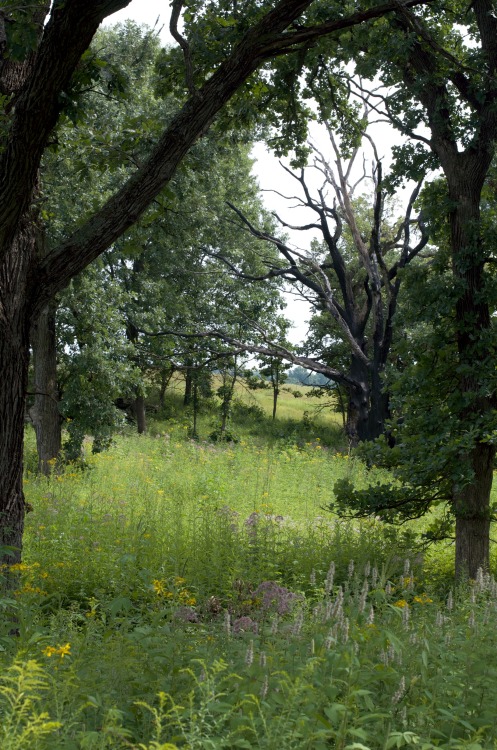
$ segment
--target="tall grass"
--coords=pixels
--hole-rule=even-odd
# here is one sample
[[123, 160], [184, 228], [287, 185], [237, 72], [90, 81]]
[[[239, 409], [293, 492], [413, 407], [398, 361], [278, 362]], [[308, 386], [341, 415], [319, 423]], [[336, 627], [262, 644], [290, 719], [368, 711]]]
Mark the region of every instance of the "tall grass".
[[359, 523], [335, 519], [326, 512], [335, 480], [346, 475], [359, 485], [367, 480], [364, 466], [326, 447], [314, 432], [293, 446], [287, 436], [278, 443], [250, 442], [247, 433], [234, 446], [187, 441], [183, 424], [157, 426], [154, 437], [122, 436], [108, 453], [87, 457], [85, 465], [48, 480], [28, 475], [25, 494], [35, 510], [27, 516], [25, 552], [14, 602], [20, 636], [10, 636], [11, 619], [0, 630], [0, 747], [15, 750], [227, 748], [381, 750], [398, 747], [484, 749], [497, 744], [495, 709], [497, 586], [489, 575], [454, 591], [442, 587], [445, 551], [432, 552], [428, 563], [416, 546], [413, 529], [392, 530], [373, 519]]

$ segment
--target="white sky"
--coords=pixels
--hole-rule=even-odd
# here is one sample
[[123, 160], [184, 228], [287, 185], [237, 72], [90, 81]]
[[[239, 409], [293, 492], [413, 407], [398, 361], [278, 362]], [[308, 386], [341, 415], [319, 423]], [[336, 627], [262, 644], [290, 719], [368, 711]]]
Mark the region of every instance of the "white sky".
[[[106, 18], [106, 25], [125, 21], [131, 19], [138, 23], [161, 29], [160, 37], [163, 42], [174, 43], [168, 31], [169, 17], [169, 0], [132, 0], [126, 8]], [[257, 160], [253, 168], [261, 188], [267, 191], [275, 191], [288, 195], [295, 195], [296, 189], [287, 173], [281, 168], [278, 160], [261, 144], [257, 144], [252, 153]], [[308, 304], [291, 296], [287, 296], [288, 307], [285, 312], [294, 325], [293, 329], [289, 336], [294, 343], [298, 343], [304, 339], [307, 331], [306, 321], [310, 318], [310, 309]], [[288, 203], [271, 192], [263, 192], [263, 198], [269, 209], [278, 212], [287, 223], [294, 224], [310, 222], [314, 215], [304, 215], [293, 208], [295, 202]], [[399, 140], [399, 136], [390, 128], [383, 126], [375, 128], [374, 137], [380, 156], [385, 156], [386, 164], [390, 161], [391, 145]], [[306, 249], [314, 233], [310, 232], [302, 233], [292, 232], [290, 236], [290, 243]], [[326, 157], [331, 150], [325, 134], [314, 128], [311, 135]], [[330, 153], [330, 161], [334, 160]]]

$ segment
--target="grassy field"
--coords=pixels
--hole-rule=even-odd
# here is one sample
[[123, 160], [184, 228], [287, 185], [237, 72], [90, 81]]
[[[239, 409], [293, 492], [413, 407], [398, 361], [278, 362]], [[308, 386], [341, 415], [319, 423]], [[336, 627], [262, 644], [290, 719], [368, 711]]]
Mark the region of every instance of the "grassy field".
[[[238, 443], [225, 445], [187, 439], [190, 417], [175, 407], [174, 418], [153, 423], [150, 436], [123, 435], [108, 452], [86, 458], [86, 465], [47, 480], [28, 474], [25, 494], [35, 510], [27, 516], [25, 553], [14, 598], [0, 602], [5, 612], [16, 609], [19, 637], [10, 637], [8, 616], [0, 633], [0, 749], [5, 750], [154, 750], [230, 748], [380, 750], [399, 747], [484, 749], [496, 747], [497, 586], [489, 575], [453, 591], [450, 573], [452, 549], [443, 547], [421, 555], [415, 540], [416, 528], [392, 529], [373, 519], [361, 523], [337, 519], [326, 510], [337, 478], [348, 476], [359, 485], [367, 480], [365, 468], [332, 442], [339, 440], [335, 418], [302, 418], [310, 403], [287, 394], [287, 404], [299, 404], [298, 418], [281, 409], [282, 418], [273, 426], [256, 413], [239, 408]], [[215, 417], [204, 414], [200, 434], [207, 434]], [[27, 467], [33, 465], [32, 440], [28, 436]]]

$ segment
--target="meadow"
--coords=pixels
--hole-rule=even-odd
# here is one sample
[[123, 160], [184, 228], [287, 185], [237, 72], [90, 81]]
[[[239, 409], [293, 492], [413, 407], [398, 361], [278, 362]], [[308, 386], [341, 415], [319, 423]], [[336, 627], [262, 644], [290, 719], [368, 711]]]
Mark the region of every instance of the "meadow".
[[[361, 522], [336, 518], [325, 508], [333, 498], [333, 482], [346, 475], [359, 485], [371, 478], [364, 466], [349, 456], [340, 433], [338, 416], [328, 412], [314, 417], [312, 400], [295, 399], [289, 391], [283, 395], [279, 419], [273, 424], [260, 410], [270, 408], [270, 400], [239, 400], [233, 426], [237, 443], [214, 443], [206, 439], [213, 414], [204, 414], [198, 441], [189, 440], [189, 416], [174, 405], [141, 437], [125, 431], [107, 452], [92, 456], [88, 445], [85, 461], [47, 479], [35, 476], [32, 434], [27, 434], [26, 495], [34, 510], [26, 517], [26, 546], [16, 594], [0, 602], [5, 615], [0, 637], [0, 749], [5, 750], [159, 750], [224, 748], [378, 750], [407, 747], [480, 750], [497, 747], [497, 584], [489, 574], [455, 588], [451, 579], [452, 549], [448, 546], [422, 550], [418, 544], [420, 525], [392, 528], [373, 518]], [[19, 636], [9, 635], [12, 608], [16, 613]]]

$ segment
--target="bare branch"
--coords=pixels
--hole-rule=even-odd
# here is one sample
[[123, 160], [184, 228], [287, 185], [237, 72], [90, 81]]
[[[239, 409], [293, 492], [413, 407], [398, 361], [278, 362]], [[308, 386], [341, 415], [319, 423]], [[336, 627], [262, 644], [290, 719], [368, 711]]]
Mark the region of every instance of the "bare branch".
[[188, 90], [191, 96], [196, 95], [197, 90], [194, 84], [193, 66], [190, 46], [188, 42], [178, 31], [178, 23], [182, 9], [184, 4], [183, 0], [173, 0], [172, 4], [169, 30], [171, 34], [183, 50], [185, 65], [185, 77]]

